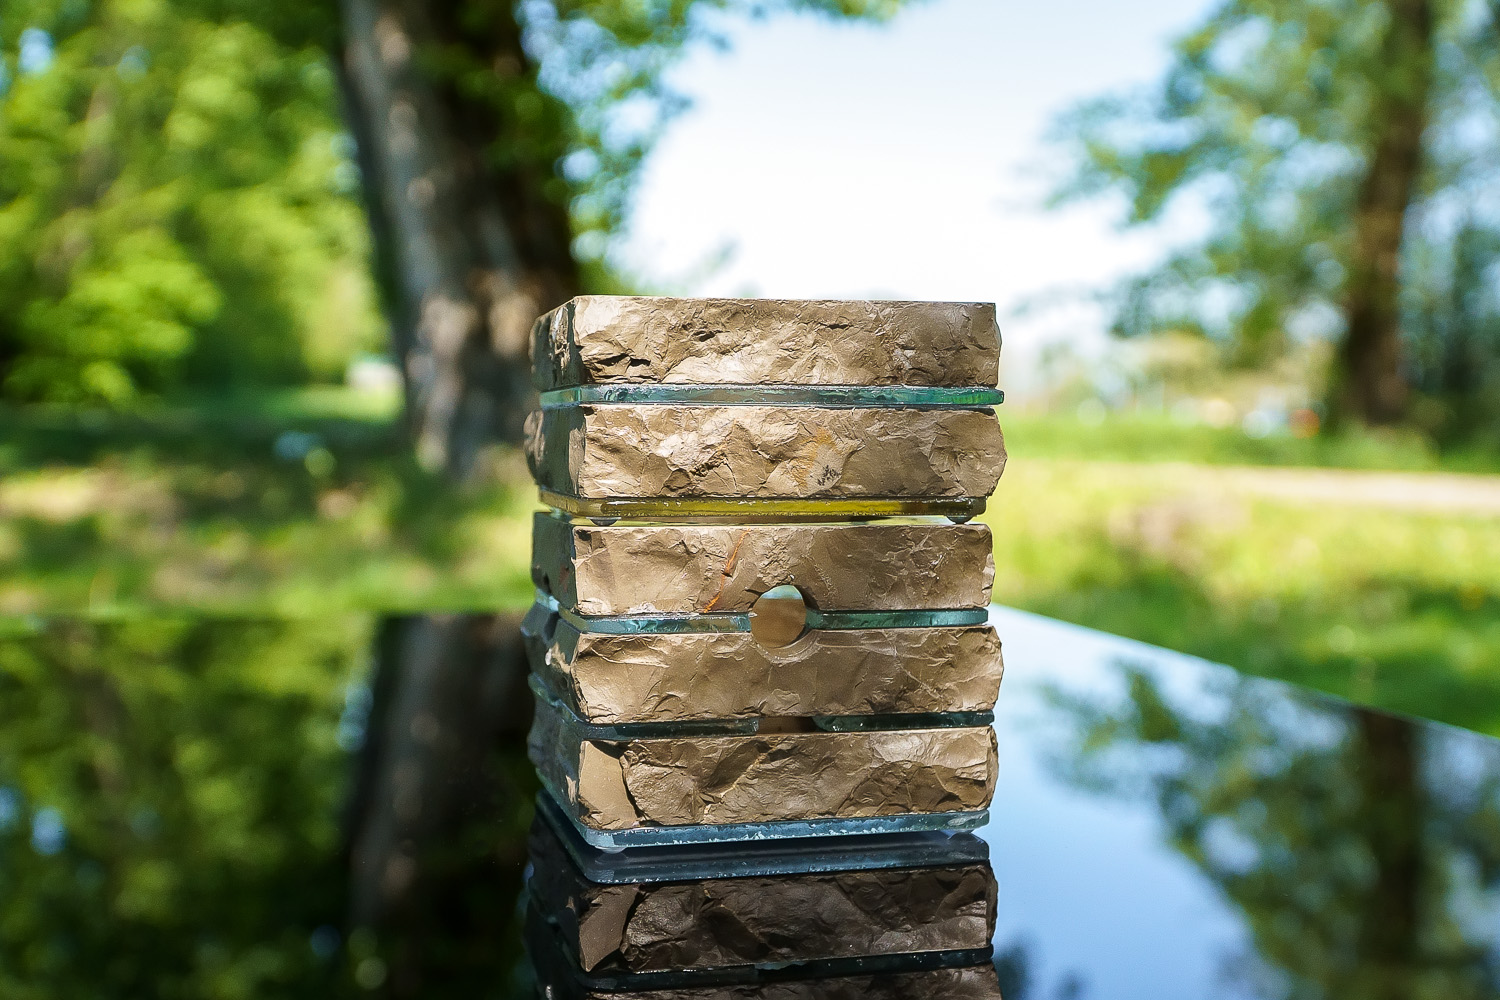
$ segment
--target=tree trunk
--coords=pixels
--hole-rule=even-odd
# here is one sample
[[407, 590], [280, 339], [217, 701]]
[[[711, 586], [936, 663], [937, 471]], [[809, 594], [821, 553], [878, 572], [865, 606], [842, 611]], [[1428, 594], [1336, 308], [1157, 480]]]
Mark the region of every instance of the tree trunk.
[[346, 845], [350, 874], [349, 926], [375, 931], [390, 965], [386, 996], [425, 996], [437, 982], [460, 994], [485, 990], [458, 988], [473, 980], [493, 986], [518, 934], [515, 900], [527, 854], [521, 833], [536, 789], [524, 744], [533, 709], [518, 616], [468, 615], [397, 616], [383, 621], [375, 642], [372, 709], [347, 814]]
[[1433, 18], [1430, 0], [1387, 0], [1390, 19], [1382, 48], [1373, 118], [1375, 139], [1369, 167], [1355, 205], [1354, 236], [1346, 304], [1347, 331], [1340, 353], [1340, 370], [1333, 401], [1333, 413], [1376, 425], [1396, 422], [1404, 416], [1409, 390], [1401, 366], [1399, 299], [1399, 260], [1407, 216], [1422, 163], [1423, 143], [1433, 76]]
[[1359, 987], [1353, 993], [1373, 1000], [1405, 1000], [1415, 995], [1415, 985], [1421, 978], [1423, 858], [1423, 804], [1416, 729], [1409, 721], [1367, 709], [1354, 709], [1359, 775], [1364, 804], [1362, 814], [1374, 875], [1360, 913], [1357, 974]]
[[517, 440], [530, 397], [528, 346], [530, 323], [540, 313], [577, 293], [579, 283], [563, 186], [553, 166], [566, 149], [557, 103], [540, 94], [511, 4], [429, 4], [414, 0], [339, 0], [344, 43], [340, 74], [350, 128], [357, 141], [379, 272], [405, 384], [408, 422], [422, 463], [460, 478], [470, 473], [481, 446], [491, 440]]

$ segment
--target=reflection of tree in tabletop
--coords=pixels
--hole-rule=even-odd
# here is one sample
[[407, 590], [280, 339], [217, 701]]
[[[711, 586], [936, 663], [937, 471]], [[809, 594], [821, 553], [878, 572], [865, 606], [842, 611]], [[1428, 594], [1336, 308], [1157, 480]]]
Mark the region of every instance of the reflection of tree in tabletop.
[[[103, 623], [57, 622], [0, 637], [0, 997], [125, 996], [258, 996], [417, 995], [436, 978], [476, 996], [507, 977], [520, 960], [515, 908], [533, 787], [520, 736], [495, 737], [527, 704], [513, 694], [522, 674], [499, 658], [515, 626], [491, 615], [300, 621], [172, 620]], [[375, 662], [373, 696], [361, 665]]]
[[1494, 930], [1500, 872], [1500, 746], [1477, 736], [1318, 700], [1288, 698], [1281, 686], [1227, 677], [1188, 693], [1139, 667], [1122, 663], [1126, 695], [1114, 703], [1053, 692], [1053, 703], [1070, 716], [1072, 743], [1055, 761], [1071, 782], [1100, 792], [1153, 799], [1174, 847], [1207, 876], [1240, 914], [1255, 951], [1229, 960], [1225, 975], [1241, 993], [1263, 998], [1459, 998], [1491, 996], [1500, 988], [1500, 935]]
[[58, 624], [0, 640], [0, 996], [248, 995], [325, 996], [333, 967], [317, 953], [332, 954], [343, 902], [338, 815], [349, 759], [339, 741], [345, 691], [369, 626], [350, 623], [159, 622]]
[[1066, 970], [1053, 982], [1049, 991], [1037, 972], [1038, 963], [1034, 943], [1023, 936], [1004, 944], [996, 943], [993, 961], [998, 978], [1000, 994], [1006, 1000], [1084, 1000], [1089, 994], [1083, 977], [1076, 972]]

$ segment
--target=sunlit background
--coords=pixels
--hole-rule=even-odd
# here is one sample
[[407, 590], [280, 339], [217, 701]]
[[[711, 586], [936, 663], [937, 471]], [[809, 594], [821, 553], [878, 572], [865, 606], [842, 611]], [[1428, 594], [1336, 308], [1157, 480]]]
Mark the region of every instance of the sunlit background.
[[[493, 124], [468, 138], [498, 173], [454, 201], [458, 223], [490, 189], [533, 205], [518, 239], [531, 289], [509, 312], [528, 316], [572, 290], [996, 301], [1005, 337], [1002, 420], [1014, 459], [989, 515], [997, 533], [997, 600], [1416, 712], [1496, 729], [1500, 705], [1475, 693], [1496, 688], [1500, 431], [1500, 138], [1493, 14], [1480, 2], [1444, 4], [1428, 37], [1404, 40], [1384, 3], [1362, 0], [1258, 8], [1198, 3], [1024, 5], [967, 0], [833, 4], [558, 5], [536, 0], [518, 8], [524, 46], [479, 59], [503, 37], [494, 8], [472, 8], [471, 61], [447, 69]], [[440, 369], [412, 338], [411, 235], [368, 223], [357, 134], [383, 150], [382, 119], [351, 119], [351, 75], [338, 72], [341, 20], [334, 8], [10, 0], [0, 21], [0, 474], [0, 611], [119, 611], [162, 606], [303, 613], [311, 609], [517, 606], [527, 600], [525, 515], [534, 495], [504, 428], [470, 456], [451, 455], [415, 381], [403, 432], [402, 375]], [[1390, 137], [1420, 136], [1394, 212], [1369, 200], [1369, 176], [1402, 164]], [[1366, 307], [1359, 359], [1342, 348], [1357, 303]], [[468, 381], [519, 413], [515, 386]], [[439, 207], [419, 178], [396, 195]]]
[[[524, 320], [576, 292], [992, 300], [1004, 331], [1001, 421], [1012, 458], [986, 516], [995, 533], [995, 601], [1370, 704], [1500, 736], [1500, 12], [1491, 0], [1168, 0], [1045, 4], [987, 0], [476, 0], [429, 6], [386, 0], [0, 0], [0, 994], [34, 997], [15, 968], [94, 992], [79, 954], [112, 954], [109, 983], [139, 986], [138, 942], [212, 925], [221, 936], [168, 951], [184, 995], [249, 995], [266, 982], [317, 984], [338, 948], [355, 971], [397, 961], [370, 937], [339, 938], [343, 887], [305, 872], [349, 848], [339, 811], [364, 750], [380, 669], [397, 645], [493, 650], [494, 638], [391, 613], [520, 610], [533, 598], [526, 562], [535, 494], [514, 439]], [[445, 294], [499, 377], [434, 351], [423, 308]], [[433, 379], [448, 374], [499, 419], [468, 427], [431, 405]], [[422, 225], [452, 237], [437, 263], [414, 252]], [[499, 795], [526, 800], [526, 767], [509, 757]], [[410, 105], [379, 106], [382, 83], [417, 94]], [[243, 918], [234, 894], [277, 901]], [[513, 258], [485, 243], [504, 229]], [[286, 941], [265, 936], [288, 913]]]
[[[1005, 317], [1007, 388], [1034, 381], [1042, 345], [1062, 340], [1089, 354], [1098, 350], [1109, 322], [1104, 309], [1079, 300], [1164, 253], [1173, 232], [1121, 233], [1122, 204], [1106, 201], [1053, 212], [1043, 207], [1050, 190], [1068, 169], [1067, 156], [1047, 139], [1055, 117], [1076, 101], [1110, 91], [1147, 85], [1166, 70], [1169, 39], [1208, 9], [1202, 2], [1168, 2], [1130, 7], [1102, 2], [1036, 5], [951, 0], [907, 8], [889, 25], [849, 25], [807, 15], [729, 22], [721, 30], [730, 48], [699, 44], [667, 78], [690, 102], [647, 159], [619, 258], [630, 271], [703, 294], [803, 297], [875, 297], [995, 301]], [[1073, 294], [1049, 310], [1023, 310], [1060, 292]]]
[[[523, 52], [541, 66], [534, 83], [514, 55], [453, 72], [494, 110], [488, 162], [541, 178], [526, 196], [570, 210], [574, 265], [548, 264], [540, 288], [809, 297], [868, 296], [996, 301], [1005, 335], [1003, 420], [1015, 458], [991, 510], [998, 537], [996, 599], [1399, 707], [1491, 727], [1492, 707], [1467, 685], [1492, 685], [1497, 553], [1500, 333], [1495, 25], [1482, 3], [1445, 4], [1429, 35], [1412, 43], [1380, 2], [1293, 5], [1274, 11], [1197, 3], [1032, 5], [936, 0], [761, 10], [714, 2], [672, 9], [522, 4]], [[0, 395], [8, 409], [0, 449], [0, 607], [11, 613], [174, 606], [299, 612], [311, 607], [513, 606], [526, 600], [524, 515], [533, 494], [503, 431], [471, 461], [454, 459], [416, 402], [417, 462], [400, 428], [402, 373], [435, 370], [407, 349], [403, 236], [367, 224], [356, 133], [334, 59], [340, 21], [292, 8], [13, 1], [5, 6], [0, 84]], [[1370, 201], [1371, 177], [1400, 165], [1401, 113], [1420, 129], [1395, 209]]]

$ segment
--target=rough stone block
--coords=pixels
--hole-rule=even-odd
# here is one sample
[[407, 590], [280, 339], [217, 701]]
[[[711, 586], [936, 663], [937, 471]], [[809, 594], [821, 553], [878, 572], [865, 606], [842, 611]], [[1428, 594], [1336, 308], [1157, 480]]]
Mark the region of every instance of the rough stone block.
[[1000, 340], [993, 304], [919, 302], [661, 298], [628, 296], [580, 296], [540, 318], [534, 325], [532, 355], [535, 384], [541, 390], [600, 383], [863, 385], [879, 386], [990, 387], [997, 383]]
[[862, 408], [740, 405], [594, 404], [544, 409], [527, 420], [528, 457], [539, 486], [562, 496], [595, 499], [628, 498], [743, 498], [809, 500], [852, 498], [984, 498], [994, 491], [1005, 464], [1004, 439], [992, 411], [980, 409]]
[[540, 702], [529, 743], [532, 762], [584, 824], [599, 830], [626, 830], [644, 826], [715, 825], [977, 811], [987, 807], [993, 794], [998, 765], [996, 736], [989, 727], [942, 728], [841, 733], [801, 732], [735, 736], [675, 737], [621, 740], [578, 739], [553, 707]]
[[583, 969], [638, 972], [707, 969], [748, 965], [978, 949], [988, 947], [995, 925], [996, 887], [989, 865], [983, 863], [915, 868], [600, 885], [583, 878], [549, 832], [534, 832], [531, 841], [532, 877], [528, 887], [532, 902], [553, 919]]
[[533, 669], [579, 717], [601, 726], [645, 722], [680, 722], [768, 717], [857, 716], [990, 711], [994, 706], [1003, 671], [1000, 642], [992, 626], [813, 630], [789, 646], [768, 649], [747, 633], [634, 634], [581, 633], [564, 623], [556, 623], [552, 636], [527, 635]]
[[781, 584], [795, 584], [812, 606], [825, 610], [893, 610], [978, 608], [988, 606], [994, 574], [991, 531], [983, 524], [892, 523], [720, 525], [694, 524], [623, 524], [606, 527], [536, 513], [534, 521], [531, 577], [538, 587], [586, 617], [747, 611], [760, 595]]

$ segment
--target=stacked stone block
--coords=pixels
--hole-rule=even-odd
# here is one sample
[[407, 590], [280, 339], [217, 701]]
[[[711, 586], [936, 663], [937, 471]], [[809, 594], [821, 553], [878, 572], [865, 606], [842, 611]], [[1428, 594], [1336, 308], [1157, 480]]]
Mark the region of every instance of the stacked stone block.
[[587, 843], [599, 848], [856, 833], [972, 828], [984, 820], [998, 766], [990, 719], [1001, 675], [1000, 647], [986, 613], [993, 570], [988, 528], [975, 522], [1005, 465], [1004, 443], [994, 413], [1000, 342], [992, 307], [978, 304], [674, 299], [588, 296], [573, 300], [536, 322], [532, 358], [542, 406], [528, 423], [529, 458], [547, 510], [535, 516], [532, 573], [539, 595], [525, 626], [539, 708], [530, 748], [549, 795]]

